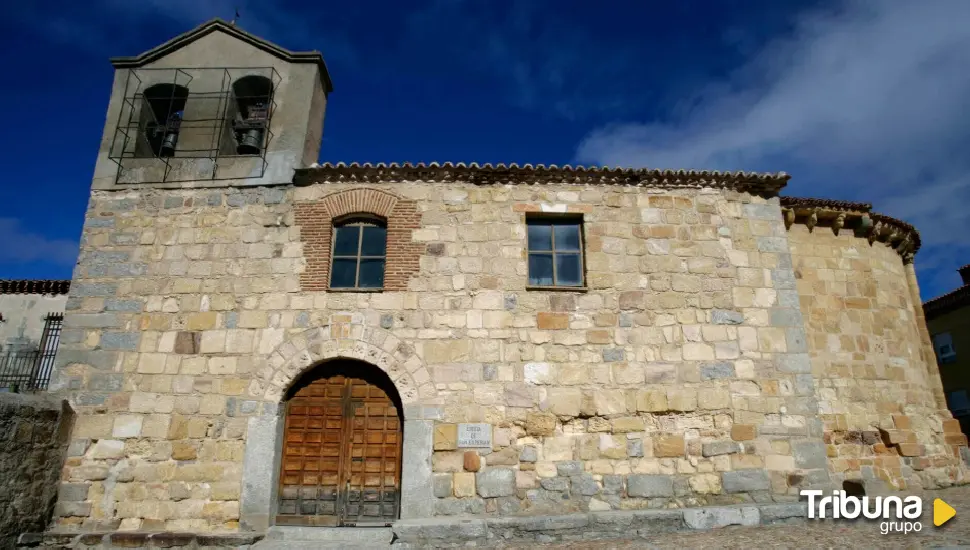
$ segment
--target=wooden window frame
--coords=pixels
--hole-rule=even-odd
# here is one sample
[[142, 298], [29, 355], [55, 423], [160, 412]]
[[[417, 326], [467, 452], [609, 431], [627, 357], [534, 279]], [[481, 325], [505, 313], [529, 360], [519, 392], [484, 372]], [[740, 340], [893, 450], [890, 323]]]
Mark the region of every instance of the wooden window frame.
[[[585, 291], [587, 279], [585, 260], [585, 239], [584, 220], [582, 216], [571, 215], [559, 216], [537, 215], [527, 215], [525, 220], [526, 224], [526, 252], [527, 274], [527, 289], [546, 290]], [[579, 258], [579, 269], [580, 281], [578, 285], [564, 285], [558, 284], [556, 260], [555, 230], [550, 231], [550, 251], [532, 251], [529, 245], [529, 229], [530, 225], [578, 225], [578, 251], [563, 251], [562, 254], [577, 254]], [[532, 254], [540, 254], [552, 256], [553, 285], [536, 285], [531, 283], [531, 272], [529, 272], [529, 260]]]
[[[331, 240], [330, 269], [328, 288], [335, 291], [364, 292], [383, 292], [387, 271], [387, 221], [377, 216], [369, 215], [354, 214], [333, 220], [332, 225], [332, 232], [333, 236]], [[363, 239], [363, 228], [369, 226], [384, 227], [385, 233], [384, 254], [380, 256], [369, 255], [365, 256], [361, 254]], [[361, 261], [366, 259], [380, 259], [384, 261], [382, 284], [378, 287], [361, 287], [359, 279]], [[354, 286], [333, 286], [334, 264], [337, 259], [356, 259], [355, 278]], [[337, 235], [337, 229], [343, 227], [358, 227], [357, 250], [356, 255], [336, 254]]]

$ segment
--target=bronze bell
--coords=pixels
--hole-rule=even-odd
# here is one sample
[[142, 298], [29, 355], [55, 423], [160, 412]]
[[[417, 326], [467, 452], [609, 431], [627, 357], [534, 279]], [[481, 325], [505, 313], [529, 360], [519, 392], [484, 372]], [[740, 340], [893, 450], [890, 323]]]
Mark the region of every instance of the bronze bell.
[[178, 132], [168, 132], [165, 136], [159, 150], [159, 157], [173, 157], [178, 139]]
[[257, 155], [260, 153], [263, 139], [263, 129], [254, 128], [245, 131], [242, 135], [237, 146], [237, 153], [241, 155]]

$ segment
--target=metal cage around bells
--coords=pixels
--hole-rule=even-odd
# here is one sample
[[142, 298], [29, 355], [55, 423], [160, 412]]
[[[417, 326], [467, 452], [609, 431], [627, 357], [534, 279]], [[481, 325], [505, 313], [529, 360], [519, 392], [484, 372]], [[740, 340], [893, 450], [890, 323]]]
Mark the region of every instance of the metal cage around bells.
[[[266, 154], [273, 140], [272, 119], [277, 107], [275, 95], [282, 80], [279, 73], [272, 67], [142, 68], [129, 70], [108, 158], [118, 166], [118, 182], [127, 174], [139, 174], [138, 182], [151, 183], [263, 177], [267, 168]], [[255, 169], [246, 169], [244, 176], [231, 173], [227, 168], [246, 159], [256, 159]]]

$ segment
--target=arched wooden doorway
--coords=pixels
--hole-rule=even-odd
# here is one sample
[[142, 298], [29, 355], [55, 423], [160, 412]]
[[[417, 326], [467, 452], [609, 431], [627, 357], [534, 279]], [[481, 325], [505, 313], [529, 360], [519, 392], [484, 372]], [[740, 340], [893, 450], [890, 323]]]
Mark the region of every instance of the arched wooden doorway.
[[392, 383], [380, 369], [359, 361], [335, 360], [318, 366], [298, 381], [287, 396], [276, 524], [282, 525], [358, 526], [369, 525], [389, 525], [399, 517], [401, 477], [402, 421], [400, 399]]

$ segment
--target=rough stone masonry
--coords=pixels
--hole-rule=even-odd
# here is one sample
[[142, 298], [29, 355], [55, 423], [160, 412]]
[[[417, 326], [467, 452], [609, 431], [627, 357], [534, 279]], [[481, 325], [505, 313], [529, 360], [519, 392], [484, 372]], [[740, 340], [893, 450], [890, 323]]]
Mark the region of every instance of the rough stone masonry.
[[[940, 487], [966, 480], [959, 449], [967, 443], [943, 402], [911, 264], [919, 234], [905, 223], [870, 212], [866, 205], [778, 197], [787, 175], [474, 165], [309, 165], [297, 155], [266, 156], [285, 177], [255, 186], [245, 180], [114, 183], [106, 138], [85, 220], [80, 254], [70, 292], [53, 389], [70, 400], [78, 415], [63, 473], [55, 530], [260, 531], [273, 523], [287, 391], [302, 375], [334, 358], [352, 358], [378, 366], [393, 383], [403, 405], [402, 517], [536, 515], [797, 501], [800, 489], [841, 487], [848, 480], [870, 491]], [[329, 288], [333, 223], [356, 213], [382, 220], [387, 230], [386, 285], [377, 291], [353, 292]], [[527, 220], [567, 216], [582, 223], [583, 285], [569, 290], [528, 286]], [[218, 35], [287, 72], [304, 58], [254, 42], [237, 29], [211, 22], [181, 41], [115, 64], [120, 74], [141, 63], [160, 63]], [[458, 446], [459, 423], [488, 424], [491, 448]], [[322, 125], [323, 107], [302, 111], [281, 99], [282, 119]], [[195, 50], [198, 64], [228, 64], [208, 53], [220, 48]], [[118, 76], [109, 115], [120, 111], [123, 78]], [[319, 147], [318, 134], [293, 150]], [[272, 142], [290, 148], [293, 137]]]

